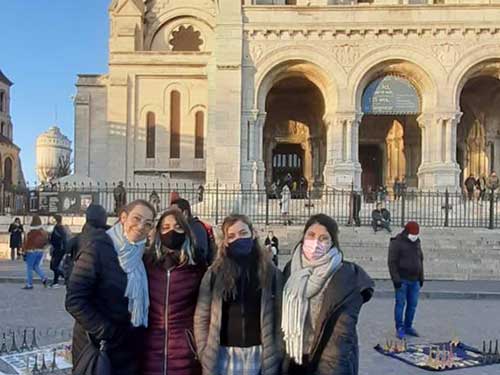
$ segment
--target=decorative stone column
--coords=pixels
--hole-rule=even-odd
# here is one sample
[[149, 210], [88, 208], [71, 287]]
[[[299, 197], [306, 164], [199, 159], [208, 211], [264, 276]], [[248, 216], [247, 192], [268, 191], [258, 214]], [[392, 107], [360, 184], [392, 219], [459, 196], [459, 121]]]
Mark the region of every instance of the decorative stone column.
[[258, 183], [260, 188], [264, 188], [265, 184], [265, 172], [264, 149], [264, 136], [263, 132], [267, 114], [266, 112], [257, 112], [255, 124], [255, 142], [256, 154], [255, 160], [257, 163], [257, 169]]
[[325, 168], [325, 182], [327, 186], [342, 189], [350, 189], [354, 183], [354, 189], [359, 189], [361, 184], [361, 166], [359, 162], [359, 125], [362, 118], [362, 114], [354, 112], [339, 112], [325, 117], [325, 123], [327, 126], [327, 162]]
[[462, 112], [437, 112], [421, 114], [417, 120], [421, 129], [422, 143], [422, 162], [418, 172], [419, 181], [418, 185], [419, 189], [430, 190], [437, 190], [442, 191], [447, 190], [454, 191], [459, 189], [459, 181], [460, 169], [456, 161], [457, 129], [458, 124], [462, 115]]

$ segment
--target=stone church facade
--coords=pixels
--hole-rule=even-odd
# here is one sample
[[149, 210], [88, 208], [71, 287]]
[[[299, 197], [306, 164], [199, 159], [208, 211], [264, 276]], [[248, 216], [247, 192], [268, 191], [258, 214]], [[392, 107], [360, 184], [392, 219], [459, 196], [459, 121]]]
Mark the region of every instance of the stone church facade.
[[500, 166], [500, 0], [442, 0], [438, 1], [394, 0], [351, 1], [309, 0], [113, 0], [110, 7], [109, 73], [102, 75], [79, 75], [75, 100], [75, 173], [99, 182], [156, 183], [164, 182], [213, 183], [262, 187], [281, 180], [289, 173], [297, 180], [305, 179], [309, 187], [364, 188], [392, 184], [395, 179], [405, 179], [410, 187], [424, 189], [456, 189], [469, 174], [486, 175]]

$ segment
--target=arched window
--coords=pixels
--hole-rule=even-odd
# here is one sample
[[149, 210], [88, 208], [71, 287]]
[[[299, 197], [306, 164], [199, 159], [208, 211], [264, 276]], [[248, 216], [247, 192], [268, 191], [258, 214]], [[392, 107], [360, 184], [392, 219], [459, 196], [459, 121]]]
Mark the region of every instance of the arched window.
[[6, 105], [5, 104], [5, 93], [4, 91], [0, 91], [0, 112], [4, 112], [5, 110]]
[[180, 140], [181, 122], [181, 118], [180, 114], [181, 100], [180, 93], [177, 91], [172, 91], [170, 98], [170, 158], [175, 159], [180, 158]]
[[156, 125], [155, 114], [152, 112], [148, 112], [146, 118], [146, 157], [149, 158], [155, 158], [155, 141]]
[[195, 117], [195, 159], [204, 159], [204, 113], [201, 111], [197, 111]]
[[6, 186], [8, 186], [12, 185], [13, 181], [12, 180], [12, 159], [8, 157], [5, 159], [4, 166], [4, 182]]
[[1, 122], [0, 129], [0, 134], [2, 135], [6, 135], [4, 134], [5, 130], [5, 123], [3, 122]]

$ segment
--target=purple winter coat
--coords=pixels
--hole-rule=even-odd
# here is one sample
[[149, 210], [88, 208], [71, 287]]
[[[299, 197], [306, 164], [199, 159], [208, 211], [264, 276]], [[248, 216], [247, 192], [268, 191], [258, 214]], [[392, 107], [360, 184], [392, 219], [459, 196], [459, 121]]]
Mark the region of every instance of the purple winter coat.
[[185, 265], [171, 268], [168, 272], [167, 267], [155, 264], [150, 260], [145, 260], [148, 277], [150, 297], [149, 322], [145, 335], [142, 363], [142, 375], [201, 375], [201, 366], [197, 359], [193, 331], [193, 319], [197, 301], [199, 288], [205, 270], [205, 266], [197, 266]]

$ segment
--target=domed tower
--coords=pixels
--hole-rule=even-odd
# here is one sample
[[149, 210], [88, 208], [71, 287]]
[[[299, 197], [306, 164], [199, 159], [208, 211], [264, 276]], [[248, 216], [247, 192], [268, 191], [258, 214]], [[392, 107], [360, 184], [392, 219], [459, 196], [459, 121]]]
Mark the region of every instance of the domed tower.
[[71, 142], [66, 136], [62, 134], [60, 130], [57, 126], [53, 126], [37, 138], [36, 147], [36, 171], [38, 179], [41, 183], [43, 183], [71, 174]]

